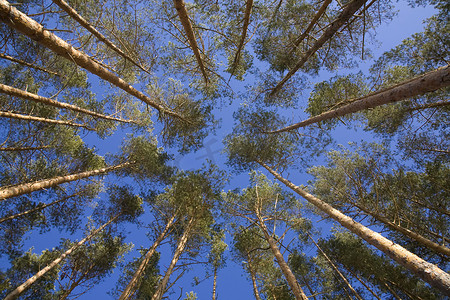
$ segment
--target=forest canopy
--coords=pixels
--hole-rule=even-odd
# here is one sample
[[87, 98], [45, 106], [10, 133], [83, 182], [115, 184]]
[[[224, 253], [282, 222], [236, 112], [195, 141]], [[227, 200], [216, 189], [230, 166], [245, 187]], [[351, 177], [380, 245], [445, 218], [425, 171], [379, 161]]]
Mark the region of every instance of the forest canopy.
[[[162, 1], [22, 0], [11, 2], [0, 0], [0, 297], [7, 299], [204, 299], [361, 299], [443, 299], [450, 294], [450, 236], [450, 129], [450, 47], [449, 2], [438, 0], [412, 0], [396, 3], [384, 0], [224, 0]], [[418, 31], [401, 39], [397, 45], [388, 48], [383, 41], [403, 30], [389, 27], [403, 10], [431, 12], [425, 20], [408, 20]]]

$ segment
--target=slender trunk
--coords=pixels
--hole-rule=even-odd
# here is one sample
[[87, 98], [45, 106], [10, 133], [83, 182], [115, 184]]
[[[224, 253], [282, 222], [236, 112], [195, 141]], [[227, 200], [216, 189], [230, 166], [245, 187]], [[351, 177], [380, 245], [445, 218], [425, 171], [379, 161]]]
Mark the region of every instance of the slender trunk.
[[71, 195], [52, 202], [41, 206], [36, 207], [32, 209], [20, 213], [5, 217], [0, 219], [0, 223], [2, 223], [6, 221], [22, 217], [28, 214], [38, 211], [42, 210], [50, 206], [52, 206], [58, 203], [67, 201], [69, 199], [78, 195], [80, 194], [78, 193]]
[[308, 299], [306, 295], [301, 288], [296, 279], [294, 275], [286, 262], [283, 257], [277, 245], [275, 240], [268, 234], [267, 228], [259, 216], [259, 225], [263, 232], [265, 237], [268, 242], [273, 254], [275, 257], [283, 273], [285, 278], [289, 285], [296, 299], [306, 300]]
[[46, 69], [32, 64], [19, 59], [14, 58], [10, 56], [0, 53], [0, 58], [6, 59], [20, 64], [25, 66], [29, 67], [45, 72], [49, 74], [58, 76], [59, 77], [63, 77], [62, 75], [52, 71]]
[[51, 0], [56, 4], [81, 25], [109, 47], [110, 48], [121, 56], [125, 59], [129, 61], [142, 70], [147, 73], [149, 72], [145, 69], [138, 63], [133, 59], [126, 54], [119, 48], [97, 30], [74, 9], [66, 2], [62, 0]]
[[44, 47], [48, 48], [61, 56], [75, 63], [79, 66], [98, 76], [104, 80], [118, 87], [156, 109], [161, 113], [169, 115], [180, 119], [186, 122], [182, 116], [170, 110], [168, 110], [162, 105], [154, 101], [144, 94], [134, 88], [128, 83], [105, 68], [84, 53], [76, 49], [66, 42], [49, 31], [44, 29], [42, 25], [30, 18], [25, 14], [21, 12], [4, 0], [0, 0], [0, 20], [12, 28], [34, 40]]
[[217, 267], [214, 267], [213, 283], [213, 287], [212, 300], [216, 300], [216, 292], [217, 276]]
[[134, 274], [132, 278], [123, 292], [119, 298], [119, 300], [123, 300], [127, 299], [134, 294], [137, 284], [149, 262], [156, 250], [159, 245], [166, 237], [175, 220], [175, 215], [170, 218], [166, 225], [165, 229], [163, 231], [158, 237], [146, 254], [145, 257]]
[[181, 22], [184, 28], [190, 46], [194, 53], [196, 59], [204, 78], [206, 84], [208, 82], [208, 78], [204, 64], [202, 59], [200, 53], [198, 46], [192, 26], [185, 6], [185, 2], [182, 0], [173, 0], [176, 9]]
[[[288, 131], [309, 125], [315, 123], [331, 119], [382, 105], [397, 102], [409, 98], [431, 92], [450, 85], [450, 65], [439, 68], [396, 85], [357, 99], [348, 104], [336, 109], [330, 111], [324, 112], [319, 115], [315, 116], [303, 121], [277, 130], [268, 132], [266, 133], [276, 133]], [[440, 106], [447, 105], [447, 102], [440, 102], [435, 106]]]
[[6, 85], [0, 83], [0, 93], [9, 94], [7, 95], [18, 97], [29, 100], [59, 108], [68, 109], [76, 112], [80, 112], [86, 114], [96, 117], [108, 120], [121, 122], [126, 123], [133, 123], [129, 120], [125, 120], [109, 116], [102, 114], [86, 109], [73, 105], [61, 102], [56, 101], [52, 99], [44, 97], [25, 91]]
[[168, 282], [176, 264], [179, 258], [183, 252], [188, 240], [194, 222], [194, 218], [191, 218], [188, 223], [186, 228], [183, 233], [179, 241], [172, 260], [167, 270], [166, 271], [165, 275], [159, 284], [157, 289], [155, 293], [152, 297], [152, 300], [161, 300], [165, 292]]
[[50, 148], [50, 146], [48, 144], [47, 146], [43, 146], [29, 147], [6, 147], [0, 148], [0, 151], [30, 151], [46, 149]]
[[358, 275], [354, 273], [349, 269], [346, 270], [361, 283], [377, 300], [382, 300], [366, 283], [361, 279], [360, 279]]
[[307, 62], [310, 57], [328, 41], [332, 38], [337, 31], [344, 25], [344, 23], [350, 19], [358, 9], [362, 7], [367, 0], [353, 0], [351, 3], [347, 4], [343, 10], [336, 19], [336, 20], [332, 22], [325, 32], [322, 35], [314, 44], [303, 56], [297, 63], [279, 83], [274, 87], [270, 93], [270, 97], [271, 96], [275, 95], [290, 78]]
[[35, 121], [44, 123], [62, 125], [74, 127], [83, 128], [91, 131], [95, 131], [95, 129], [91, 128], [86, 125], [74, 123], [69, 121], [56, 120], [33, 116], [14, 113], [2, 111], [0, 111], [0, 117], [22, 120], [31, 121]]
[[348, 287], [350, 289], [357, 299], [362, 300], [363, 300], [361, 296], [359, 294], [352, 286], [345, 276], [341, 273], [337, 267], [324, 251], [321, 248], [316, 242], [311, 235], [308, 234], [308, 236], [317, 248], [319, 251], [329, 263], [336, 272]]
[[95, 266], [95, 264], [91, 264], [87, 270], [75, 281], [70, 285], [70, 288], [66, 291], [64, 293], [58, 300], [65, 300], [80, 283], [85, 277]]
[[307, 28], [303, 33], [298, 39], [294, 41], [294, 47], [291, 51], [291, 53], [296, 50], [296, 49], [300, 44], [306, 37], [312, 29], [318, 20], [324, 13], [328, 6], [331, 2], [331, 0], [325, 0], [320, 8], [310, 23]]
[[388, 282], [383, 282], [383, 283], [385, 286], [394, 297], [395, 298], [398, 300], [403, 300], [387, 283]]
[[236, 68], [239, 62], [241, 52], [244, 46], [245, 41], [247, 33], [247, 31], [250, 21], [250, 17], [253, 5], [253, 0], [247, 0], [246, 2], [246, 6], [244, 14], [244, 21], [241, 38], [233, 62], [231, 72], [231, 76], [233, 75]]
[[433, 206], [430, 205], [422, 202], [420, 202], [414, 199], [408, 199], [411, 201], [423, 207], [425, 207], [431, 210], [433, 210], [440, 213], [444, 214], [450, 217], [450, 211], [449, 211], [445, 209]]
[[53, 187], [60, 184], [77, 180], [97, 175], [103, 174], [120, 169], [125, 168], [133, 163], [126, 162], [121, 164], [109, 167], [78, 173], [47, 179], [37, 181], [18, 185], [6, 188], [0, 189], [0, 201], [13, 197], [18, 196], [40, 190], [47, 188]]
[[248, 264], [249, 272], [251, 277], [253, 289], [254, 295], [256, 300], [261, 300], [261, 297], [260, 297], [256, 281], [256, 277], [255, 270], [254, 271], [249, 258], [248, 260]]
[[58, 264], [75, 250], [93, 237], [107, 226], [117, 219], [120, 215], [116, 215], [116, 216], [112, 218], [106, 223], [94, 231], [86, 237], [66, 251], [57, 258], [26, 281], [5, 297], [4, 300], [12, 300], [17, 298], [23, 292], [53, 268], [58, 265]]
[[265, 168], [281, 182], [315, 206], [320, 210], [363, 239], [384, 253], [431, 285], [441, 291], [446, 295], [450, 295], [450, 275], [439, 268], [437, 266], [426, 261], [397, 244], [357, 222], [326, 203], [303, 190], [286, 179], [262, 162], [257, 162]]
[[365, 207], [355, 203], [351, 203], [356, 207], [365, 213], [371, 216], [375, 219], [384, 224], [390, 228], [395, 230], [401, 233], [424, 246], [436, 252], [450, 257], [450, 249], [442, 245], [440, 245], [426, 238], [419, 234], [401, 226], [394, 223], [390, 221], [385, 217], [371, 211]]

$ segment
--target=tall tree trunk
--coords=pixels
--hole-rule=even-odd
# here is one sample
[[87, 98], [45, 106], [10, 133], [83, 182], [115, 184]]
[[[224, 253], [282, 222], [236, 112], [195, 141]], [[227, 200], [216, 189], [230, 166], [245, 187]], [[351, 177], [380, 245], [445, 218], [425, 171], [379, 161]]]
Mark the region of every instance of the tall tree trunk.
[[120, 119], [102, 114], [70, 104], [61, 102], [48, 98], [44, 97], [6, 85], [0, 83], [0, 93], [9, 94], [7, 95], [18, 97], [29, 100], [59, 108], [68, 109], [76, 112], [80, 112], [92, 116], [108, 120], [121, 122], [126, 123], [131, 123], [134, 121]]
[[[266, 133], [276, 133], [288, 131], [309, 125], [315, 123], [331, 119], [382, 105], [396, 102], [437, 90], [450, 85], [450, 65], [448, 65], [403, 82], [393, 86], [357, 99], [348, 104], [336, 109], [330, 111], [324, 112], [319, 115], [310, 118], [301, 122], [288, 126], [284, 128], [268, 132]], [[440, 102], [435, 106], [445, 106], [449, 102]]]
[[0, 151], [12, 151], [10, 152], [17, 151], [28, 151], [41, 150], [50, 148], [50, 146], [48, 144], [47, 146], [25, 147], [4, 147], [0, 148]]
[[165, 292], [168, 282], [176, 264], [179, 258], [183, 252], [186, 245], [188, 241], [189, 236], [194, 223], [194, 218], [191, 218], [188, 223], [186, 228], [183, 233], [179, 241], [173, 257], [171, 262], [163, 278], [159, 284], [157, 289], [151, 300], [161, 300]]
[[359, 294], [352, 286], [345, 276], [341, 273], [337, 267], [324, 251], [321, 248], [316, 242], [310, 234], [308, 234], [308, 236], [317, 248], [319, 251], [329, 263], [336, 272], [348, 287], [350, 289], [357, 299], [362, 300], [363, 300], [361, 296]]
[[181, 22], [184, 28], [190, 46], [194, 53], [196, 59], [204, 78], [206, 84], [208, 82], [208, 78], [204, 64], [202, 59], [200, 53], [198, 46], [192, 26], [185, 6], [185, 2], [182, 0], [173, 0], [176, 9]]
[[259, 226], [262, 230], [265, 237], [277, 261], [279, 266], [283, 273], [285, 278], [289, 285], [296, 299], [304, 300], [308, 299], [306, 295], [301, 288], [296, 279], [294, 275], [286, 262], [283, 257], [277, 245], [275, 240], [269, 235], [267, 228], [259, 215], [258, 216], [259, 222]]
[[39, 206], [29, 210], [9, 216], [1, 218], [0, 219], [0, 223], [2, 223], [6, 221], [22, 217], [28, 214], [38, 211], [40, 211], [50, 206], [52, 206], [58, 203], [67, 201], [67, 200], [80, 194], [81, 193], [75, 193], [75, 194], [68, 196], [44, 205]]
[[301, 189], [283, 177], [264, 163], [257, 162], [265, 168], [281, 182], [315, 206], [321, 211], [326, 214], [357, 235], [384, 253], [431, 285], [447, 295], [450, 295], [450, 275], [439, 268], [435, 265], [424, 260], [395, 243], [350, 218], [328, 204]]
[[107, 226], [116, 220], [120, 215], [116, 215], [116, 216], [112, 218], [106, 223], [94, 231], [86, 237], [66, 251], [53, 261], [30, 278], [21, 285], [19, 286], [5, 297], [4, 300], [12, 300], [17, 298], [23, 292], [53, 268], [58, 265], [58, 264], [75, 250], [93, 237]]
[[74, 123], [69, 121], [66, 121], [50, 119], [39, 117], [8, 112], [2, 111], [0, 111], [0, 117], [29, 121], [34, 121], [44, 123], [52, 124], [69, 126], [74, 127], [83, 128], [91, 131], [95, 131], [95, 129], [91, 128], [86, 125]]
[[217, 269], [218, 269], [215, 265], [214, 269], [213, 280], [213, 287], [212, 300], [216, 300], [216, 292], [217, 276]]
[[142, 70], [147, 73], [149, 72], [142, 67], [142, 66], [129, 56], [126, 54], [119, 48], [97, 30], [85, 19], [80, 15], [79, 15], [77, 11], [70, 6], [69, 4], [62, 0], [51, 0], [56, 4], [81, 25], [109, 47], [110, 48], [121, 56], [125, 59], [129, 61]]
[[173, 224], [175, 219], [175, 214], [169, 220], [166, 225], [163, 231], [158, 237], [146, 254], [145, 257], [137, 269], [132, 278], [123, 292], [119, 298], [119, 300], [123, 300], [127, 299], [134, 294], [138, 282], [150, 260], [159, 245], [166, 237]]
[[358, 9], [362, 7], [367, 0], [354, 0], [347, 4], [343, 10], [336, 19], [337, 20], [333, 21], [322, 35], [306, 53], [301, 58], [297, 63], [279, 83], [274, 87], [270, 93], [270, 97], [271, 96], [275, 95], [290, 78], [307, 62], [310, 57], [328, 41], [332, 38], [337, 31], [349, 20]]
[[243, 49], [247, 33], [247, 31], [250, 21], [250, 17], [253, 5], [253, 0], [247, 0], [246, 2], [246, 6], [244, 14], [244, 21], [241, 38], [233, 61], [231, 72], [230, 72], [232, 77], [233, 75], [235, 70], [239, 62], [240, 57], [242, 49]]
[[5, 54], [0, 53], [0, 58], [6, 59], [20, 64], [29, 67], [34, 68], [34, 69], [42, 71], [51, 75], [55, 75], [59, 77], [63, 77], [64, 76], [60, 74], [46, 69], [32, 64], [16, 58], [9, 56]]
[[255, 270], [254, 270], [252, 265], [250, 259], [248, 259], [248, 267], [252, 282], [252, 284], [254, 295], [256, 300], [261, 300], [261, 298], [258, 289], [256, 281], [256, 275]]
[[25, 14], [21, 12], [4, 0], [0, 0], [0, 20], [12, 28], [34, 40], [41, 45], [53, 51], [59, 55], [67, 59], [76, 63], [77, 65], [98, 76], [104, 80], [118, 87], [156, 109], [161, 113], [175, 117], [187, 122], [183, 117], [175, 112], [168, 110], [162, 105], [154, 101], [144, 94], [133, 87], [128, 83], [105, 68], [84, 53], [76, 49], [66, 42], [49, 31], [44, 29], [42, 25], [30, 18]]
[[366, 283], [361, 279], [360, 279], [358, 275], [354, 273], [349, 269], [346, 268], [348, 272], [360, 282], [377, 300], [382, 300]]
[[362, 211], [366, 214], [369, 215], [380, 222], [384, 224], [390, 228], [397, 231], [414, 240], [424, 246], [436, 252], [444, 255], [450, 258], [450, 249], [442, 245], [440, 245], [426, 238], [419, 234], [401, 226], [394, 223], [390, 221], [385, 217], [371, 211], [365, 207], [361, 205], [356, 203], [351, 203], [356, 207]]
[[53, 187], [60, 184], [77, 180], [97, 175], [103, 174], [120, 169], [124, 168], [132, 164], [131, 162], [126, 162], [121, 164], [109, 167], [78, 173], [47, 179], [37, 181], [18, 185], [6, 188], [0, 189], [0, 201], [13, 197], [18, 196], [40, 190], [47, 188]]
[[69, 289], [64, 292], [64, 294], [57, 300], [63, 300], [67, 299], [67, 298], [78, 285], [79, 287], [79, 285], [85, 277], [85, 276], [89, 274], [89, 273], [95, 266], [95, 264], [93, 262], [86, 271], [75, 281], [70, 285]]

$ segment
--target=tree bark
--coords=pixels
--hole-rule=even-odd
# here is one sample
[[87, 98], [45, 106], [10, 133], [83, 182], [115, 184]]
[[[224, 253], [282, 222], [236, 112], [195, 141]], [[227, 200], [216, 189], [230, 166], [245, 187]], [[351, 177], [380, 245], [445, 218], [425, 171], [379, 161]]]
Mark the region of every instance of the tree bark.
[[249, 272], [251, 277], [253, 290], [254, 294], [256, 300], [261, 300], [261, 297], [260, 297], [256, 281], [256, 277], [255, 270], [253, 270], [250, 259], [249, 261], [248, 259], [248, 264]]
[[108, 120], [121, 122], [126, 123], [132, 123], [133, 121], [117, 118], [105, 115], [86, 109], [70, 104], [61, 102], [48, 98], [44, 97], [6, 85], [0, 83], [0, 93], [9, 94], [7, 95], [18, 97], [36, 102], [41, 103], [55, 107], [72, 110], [73, 111], [82, 113], [87, 114], [91, 116]]
[[42, 71], [51, 75], [54, 75], [60, 77], [64, 77], [64, 76], [60, 74], [46, 69], [32, 64], [16, 58], [9, 56], [5, 54], [0, 53], [0, 58], [6, 59], [20, 64], [25, 66], [33, 68], [37, 70]]
[[97, 175], [103, 174], [120, 169], [124, 168], [132, 164], [131, 162], [126, 162], [121, 164], [109, 167], [78, 173], [47, 179], [37, 181], [18, 185], [6, 188], [0, 189], [0, 201], [13, 197], [18, 196], [40, 190], [53, 187], [60, 184], [77, 180]]
[[132, 278], [123, 292], [119, 298], [119, 300], [123, 300], [127, 299], [133, 295], [138, 282], [151, 258], [159, 245], [166, 237], [175, 220], [175, 215], [170, 218], [166, 225], [165, 229], [163, 231], [158, 237], [146, 254], [145, 257], [134, 274]]
[[231, 71], [231, 76], [233, 75], [239, 61], [240, 55], [244, 45], [247, 33], [247, 31], [250, 21], [250, 17], [253, 5], [253, 0], [247, 0], [246, 2], [246, 6], [244, 14], [244, 21], [241, 38], [236, 52]]
[[[325, 112], [298, 123], [276, 130], [268, 132], [266, 133], [278, 133], [288, 131], [309, 125], [315, 123], [331, 119], [382, 105], [396, 102], [437, 90], [450, 85], [450, 64], [396, 85], [357, 99], [348, 104], [333, 110]], [[447, 105], [447, 102], [440, 102], [435, 106], [442, 106]]]
[[194, 218], [191, 218], [188, 223], [186, 228], [183, 233], [179, 241], [172, 260], [167, 270], [156, 291], [151, 300], [161, 300], [164, 294], [170, 277], [179, 258], [183, 252], [186, 245], [188, 241], [189, 236], [194, 223]]
[[185, 6], [185, 2], [182, 0], [173, 0], [176, 9], [181, 22], [184, 28], [188, 41], [196, 59], [201, 71], [205, 81], [205, 83], [208, 83], [208, 78], [204, 64], [202, 59], [200, 53], [198, 46], [192, 26]]
[[217, 267], [214, 267], [213, 282], [213, 287], [212, 300], [216, 300], [216, 292], [217, 276]]
[[410, 238], [414, 240], [424, 246], [436, 252], [444, 255], [450, 258], [450, 249], [442, 245], [440, 245], [426, 238], [419, 234], [392, 222], [390, 220], [383, 216], [373, 212], [361, 205], [356, 203], [351, 203], [356, 207], [365, 213], [365, 214], [369, 215], [380, 222], [384, 224], [390, 228], [397, 231]]
[[47, 146], [41, 146], [31, 147], [33, 146], [27, 147], [4, 147], [0, 148], [0, 151], [12, 151], [10, 152], [17, 151], [28, 151], [41, 150], [51, 148], [48, 144]]
[[37, 281], [49, 271], [60, 263], [64, 259], [69, 255], [75, 250], [93, 237], [107, 226], [117, 219], [121, 215], [117, 215], [112, 218], [106, 223], [94, 231], [86, 237], [66, 251], [59, 257], [53, 261], [26, 281], [21, 285], [19, 286], [5, 297], [4, 300], [11, 300], [15, 299], [20, 296], [20, 294], [30, 287], [33, 283]]
[[74, 127], [83, 128], [91, 131], [95, 131], [95, 129], [91, 128], [86, 125], [74, 123], [74, 122], [58, 120], [50, 119], [39, 117], [14, 113], [4, 111], [0, 111], [0, 117], [29, 121], [34, 121], [44, 123], [52, 124], [69, 126]]
[[268, 242], [273, 254], [275, 257], [283, 273], [285, 278], [289, 285], [296, 299], [304, 300], [308, 299], [306, 295], [301, 288], [296, 279], [294, 275], [286, 262], [283, 257], [277, 245], [275, 240], [268, 234], [267, 228], [259, 216], [258, 215], [259, 222], [259, 226], [262, 230], [266, 239]]
[[450, 275], [439, 268], [437, 266], [426, 261], [397, 244], [384, 237], [378, 233], [373, 231], [340, 212], [339, 210], [335, 209], [330, 205], [301, 189], [283, 177], [264, 163], [257, 162], [266, 169], [281, 182], [315, 206], [321, 211], [326, 214], [357, 235], [390, 257], [398, 263], [408, 269], [429, 284], [442, 292], [446, 295], [450, 295]]
[[268, 96], [274, 96], [290, 78], [307, 62], [310, 57], [328, 41], [332, 38], [337, 31], [343, 26], [345, 22], [349, 20], [358, 9], [362, 7], [367, 0], [353, 0], [351, 3], [347, 4], [343, 10], [336, 19], [336, 20], [332, 22], [325, 32], [322, 35], [314, 44], [303, 56], [297, 63], [288, 73], [272, 90]]
[[84, 53], [76, 49], [66, 42], [49, 31], [44, 29], [44, 27], [21, 12], [4, 0], [0, 0], [0, 20], [12, 28], [20, 32], [61, 56], [76, 63], [77, 65], [98, 76], [104, 80], [118, 87], [156, 109], [162, 114], [166, 114], [180, 119], [187, 122], [182, 116], [170, 110], [168, 110], [162, 105], [154, 101], [144, 94], [133, 87], [128, 83], [105, 68]]
[[147, 73], [150, 73], [133, 59], [126, 54], [119, 48], [97, 30], [85, 19], [80, 15], [79, 15], [77, 11], [70, 6], [69, 4], [62, 0], [51, 0], [56, 4], [81, 25], [109, 47], [110, 48], [121, 56], [125, 59], [129, 61], [142, 70]]
[[52, 206], [58, 203], [67, 201], [69, 199], [78, 195], [80, 194], [78, 193], [71, 195], [52, 202], [23, 212], [13, 215], [5, 217], [0, 219], [0, 223], [2, 223], [6, 221], [22, 217], [28, 214], [38, 211], [42, 210], [50, 206]]

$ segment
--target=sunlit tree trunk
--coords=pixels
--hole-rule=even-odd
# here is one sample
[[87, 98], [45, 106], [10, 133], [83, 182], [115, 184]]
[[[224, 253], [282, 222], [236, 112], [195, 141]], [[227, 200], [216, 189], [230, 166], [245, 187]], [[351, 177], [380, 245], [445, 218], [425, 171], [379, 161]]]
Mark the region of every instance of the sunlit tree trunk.
[[216, 292], [217, 276], [217, 268], [215, 265], [214, 269], [213, 280], [213, 287], [212, 300], [216, 300]]
[[244, 14], [244, 23], [243, 25], [241, 38], [235, 56], [231, 70], [231, 76], [233, 75], [236, 68], [238, 64], [242, 49], [243, 49], [247, 33], [248, 28], [250, 21], [250, 17], [253, 5], [253, 0], [247, 0], [246, 2], [246, 6]]
[[118, 87], [156, 109], [160, 112], [185, 121], [183, 117], [175, 112], [168, 110], [162, 105], [156, 102], [141, 92], [137, 90], [128, 83], [105, 68], [84, 53], [78, 50], [54, 34], [47, 30], [40, 24], [21, 12], [4, 0], [0, 0], [0, 20], [12, 28], [34, 40], [43, 46], [50, 49], [59, 55], [69, 60], [74, 62], [79, 66], [98, 76], [108, 82]]
[[175, 219], [175, 215], [170, 218], [163, 231], [158, 237], [146, 254], [145, 257], [139, 266], [132, 278], [123, 292], [119, 298], [119, 300], [123, 300], [127, 299], [132, 296], [134, 292], [140, 277], [142, 276], [145, 269], [151, 258], [159, 245], [166, 237], [173, 224]]
[[260, 162], [258, 163], [265, 168], [281, 182], [315, 206], [321, 211], [326, 214], [357, 235], [384, 253], [434, 287], [438, 289], [447, 295], [450, 295], [450, 275], [439, 268], [437, 266], [426, 261], [397, 244], [364, 226], [350, 218], [328, 204], [308, 193], [283, 177], [264, 163]]
[[97, 175], [105, 174], [106, 173], [124, 168], [132, 164], [130, 162], [126, 162], [121, 164], [109, 167], [79, 173], [56, 177], [18, 185], [6, 188], [0, 189], [0, 201], [13, 197], [18, 196], [40, 190], [47, 188], [53, 187], [60, 184], [77, 180]]
[[23, 147], [4, 147], [0, 148], [0, 151], [7, 151], [12, 152], [17, 151], [30, 151], [41, 150], [50, 148], [51, 147], [47, 145], [47, 146]]
[[253, 270], [253, 267], [250, 260], [246, 263], [248, 263], [248, 267], [252, 282], [252, 284], [254, 295], [256, 300], [261, 300], [261, 298], [258, 289], [257, 285], [256, 278], [255, 270]]
[[[382, 105], [396, 102], [440, 89], [450, 85], [450, 66], [448, 65], [427, 73], [385, 89], [373, 93], [369, 95], [355, 100], [348, 104], [333, 110], [325, 112], [298, 123], [288, 126], [284, 128], [268, 132], [269, 133], [276, 133], [288, 131], [309, 125], [315, 123], [331, 119]], [[434, 106], [444, 106], [448, 104], [448, 102], [438, 102], [440, 103]], [[429, 107], [433, 107], [431, 104]]]
[[18, 97], [36, 102], [41, 103], [55, 107], [66, 109], [77, 112], [79, 112], [95, 117], [108, 120], [121, 122], [126, 123], [132, 123], [132, 121], [112, 117], [105, 115], [86, 109], [73, 105], [66, 103], [61, 102], [48, 98], [44, 97], [25, 91], [6, 85], [0, 83], [0, 93], [9, 94], [7, 95]]
[[343, 10], [336, 19], [336, 20], [331, 23], [322, 35], [312, 46], [300, 59], [297, 63], [279, 83], [274, 87], [270, 93], [270, 95], [275, 95], [290, 78], [303, 66], [314, 53], [322, 47], [325, 43], [331, 39], [334, 35], [354, 14], [358, 9], [362, 7], [367, 0], [354, 0], [347, 4]]
[[14, 113], [2, 111], [0, 111], [0, 117], [27, 121], [33, 121], [50, 124], [62, 125], [74, 127], [87, 129], [88, 130], [95, 131], [95, 129], [94, 129], [82, 124], [78, 124], [73, 122], [67, 121], [58, 120], [50, 119], [39, 117]]
[[152, 298], [152, 300], [161, 300], [164, 294], [171, 275], [179, 258], [183, 252], [188, 240], [194, 222], [194, 218], [191, 218], [188, 223], [179, 241], [173, 257], [171, 262], [163, 278], [159, 284], [157, 289], [155, 293]]
[[35, 282], [43, 276], [49, 271], [56, 266], [69, 255], [75, 250], [93, 237], [107, 226], [116, 220], [120, 216], [116, 214], [116, 216], [112, 218], [106, 223], [94, 231], [86, 237], [66, 251], [59, 257], [42, 269], [37, 273], [15, 289], [15, 290], [8, 294], [3, 300], [12, 300], [18, 297]]
[[206, 71], [198, 46], [194, 32], [185, 6], [185, 2], [182, 0], [173, 0], [176, 9], [181, 22], [184, 28], [188, 41], [196, 59], [204, 78], [205, 82], [208, 83], [208, 77]]

